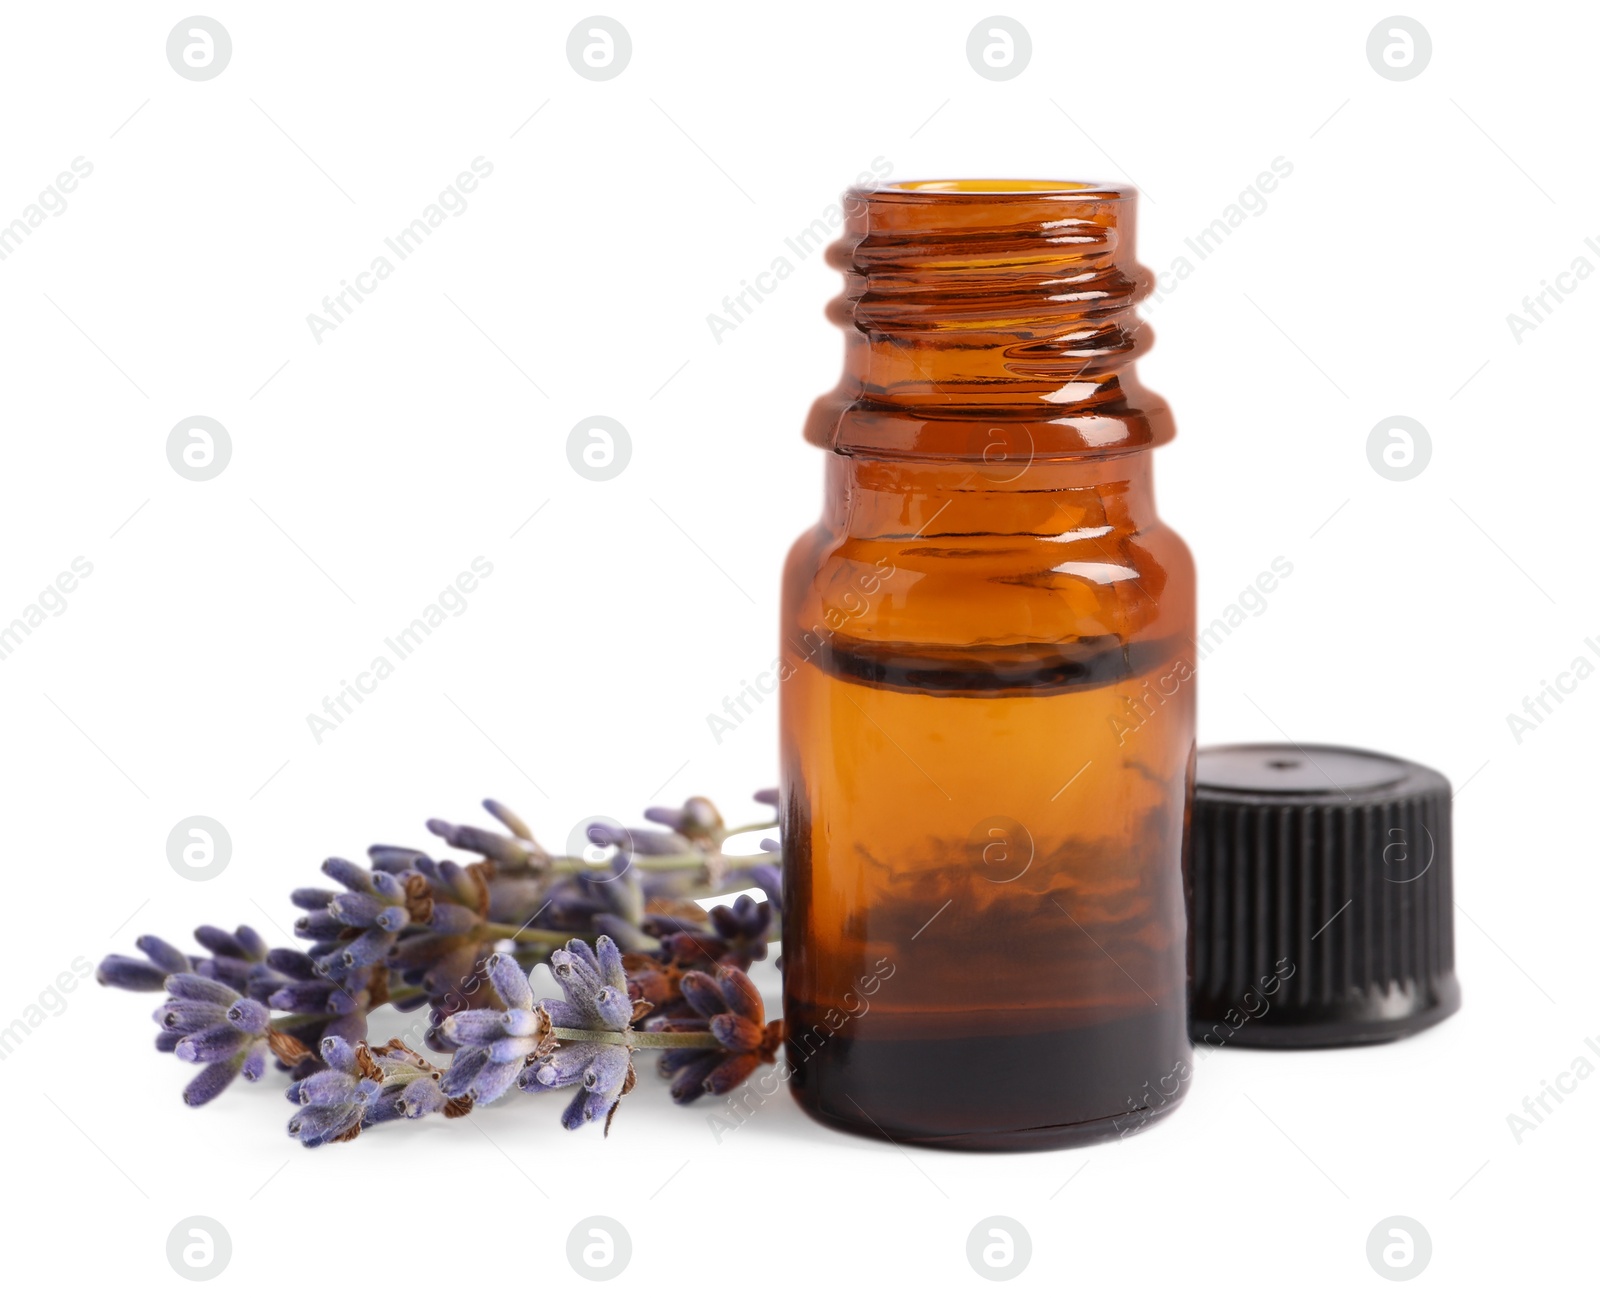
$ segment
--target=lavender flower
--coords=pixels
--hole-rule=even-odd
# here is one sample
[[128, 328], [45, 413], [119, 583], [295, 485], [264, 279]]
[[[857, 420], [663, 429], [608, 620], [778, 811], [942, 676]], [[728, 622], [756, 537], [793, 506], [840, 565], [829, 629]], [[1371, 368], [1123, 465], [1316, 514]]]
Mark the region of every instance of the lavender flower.
[[321, 1041], [328, 1036], [355, 1041], [365, 1037], [368, 1011], [386, 999], [386, 970], [370, 970], [366, 985], [346, 986], [317, 972], [319, 962], [307, 953], [287, 948], [276, 948], [268, 952], [262, 974], [252, 981], [250, 994], [286, 1016], [273, 1021], [268, 1034], [269, 1044], [282, 1066], [294, 1068], [301, 1077], [320, 1065], [317, 1053]]
[[635, 1075], [631, 1060], [632, 1048], [621, 1035], [651, 1006], [631, 997], [621, 954], [612, 938], [600, 936], [593, 949], [577, 938], [551, 955], [550, 966], [563, 991], [563, 999], [542, 999], [538, 1006], [553, 1026], [615, 1036], [610, 1040], [567, 1040], [558, 1049], [530, 1060], [518, 1083], [525, 1092], [538, 1093], [575, 1085], [580, 1088], [562, 1115], [562, 1124], [568, 1131], [604, 1117], [607, 1131], [620, 1099], [634, 1087]]
[[414, 1119], [441, 1112], [447, 1117], [460, 1117], [471, 1110], [471, 1099], [452, 1100], [440, 1090], [440, 1071], [397, 1038], [375, 1048], [362, 1041], [352, 1045], [341, 1037], [326, 1037], [320, 1044], [320, 1051], [329, 1066], [294, 1083], [287, 1091], [288, 1099], [301, 1106], [289, 1122], [288, 1131], [308, 1148], [354, 1139], [365, 1127], [400, 1119]]
[[270, 1014], [266, 1005], [242, 995], [227, 984], [193, 973], [174, 973], [164, 983], [170, 999], [152, 1015], [162, 1030], [157, 1041], [157, 1049], [168, 1050], [183, 1061], [205, 1065], [184, 1090], [183, 1099], [191, 1106], [203, 1105], [213, 1099], [242, 1073], [250, 1081], [258, 1080], [266, 1070], [269, 1053], [267, 1038]]
[[554, 1047], [549, 1014], [536, 1006], [527, 975], [513, 959], [498, 953], [486, 962], [486, 973], [505, 1008], [501, 1011], [487, 1008], [467, 1010], [448, 1016], [440, 1026], [441, 1036], [458, 1047], [454, 1061], [439, 1083], [444, 1094], [450, 1097], [468, 1097], [480, 1103], [490, 1103], [506, 1093], [535, 1056]]
[[763, 999], [746, 974], [733, 966], [722, 966], [712, 975], [698, 970], [683, 974], [679, 990], [693, 1012], [693, 1017], [651, 1019], [647, 1027], [668, 1032], [711, 1032], [721, 1048], [684, 1047], [664, 1050], [658, 1064], [661, 1074], [672, 1079], [670, 1093], [677, 1103], [690, 1103], [704, 1093], [722, 1095], [737, 1087], [761, 1064], [774, 1062], [782, 1036], [782, 1020], [765, 1024]]
[[416, 895], [421, 889], [384, 870], [370, 871], [336, 856], [323, 862], [322, 871], [345, 888], [341, 893], [322, 889], [300, 889], [291, 895], [295, 904], [308, 912], [295, 923], [296, 935], [312, 942], [311, 954], [318, 959], [318, 973], [341, 980], [383, 961], [400, 933], [411, 920], [421, 899]]
[[267, 944], [254, 929], [242, 924], [231, 933], [215, 926], [203, 925], [195, 930], [194, 937], [211, 955], [195, 959], [194, 971], [228, 985], [243, 993], [252, 994], [251, 985], [265, 970], [265, 960], [268, 953]]
[[644, 930], [661, 935], [661, 958], [687, 966], [698, 964], [732, 965], [744, 970], [767, 956], [768, 937], [772, 927], [773, 906], [769, 901], [757, 902], [747, 895], [740, 895], [732, 904], [713, 907], [709, 915], [709, 926], [687, 924], [657, 916], [648, 917]]

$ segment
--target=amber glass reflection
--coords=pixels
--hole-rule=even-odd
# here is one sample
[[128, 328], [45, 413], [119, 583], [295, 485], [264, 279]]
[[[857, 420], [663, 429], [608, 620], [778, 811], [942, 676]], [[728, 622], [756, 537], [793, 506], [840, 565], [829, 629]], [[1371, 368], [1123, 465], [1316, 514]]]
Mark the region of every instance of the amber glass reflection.
[[932, 182], [849, 194], [845, 235], [829, 252], [847, 280], [829, 315], [847, 331], [845, 377], [813, 410], [806, 435], [829, 450], [823, 519], [795, 544], [786, 565], [781, 633], [785, 1008], [794, 1095], [817, 1118], [870, 1135], [968, 1148], [1046, 1147], [1129, 1134], [1173, 1109], [1187, 1087], [1183, 851], [1193, 756], [1193, 569], [1185, 546], [1155, 515], [1148, 451], [1172, 435], [1165, 403], [1138, 386], [1131, 366], [1150, 338], [1132, 311], [1149, 278], [1132, 260], [1133, 196], [1123, 189], [1037, 182]]

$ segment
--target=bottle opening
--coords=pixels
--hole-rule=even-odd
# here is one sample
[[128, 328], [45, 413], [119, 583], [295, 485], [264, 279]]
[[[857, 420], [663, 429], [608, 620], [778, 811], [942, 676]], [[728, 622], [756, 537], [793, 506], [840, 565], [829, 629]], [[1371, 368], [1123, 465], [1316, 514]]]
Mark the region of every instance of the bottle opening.
[[1057, 194], [1079, 200], [1090, 197], [1102, 200], [1114, 200], [1132, 197], [1133, 191], [1127, 186], [1080, 181], [1016, 179], [935, 179], [888, 182], [878, 188], [860, 192], [884, 195], [975, 195], [991, 198], [1013, 195], [1039, 196]]

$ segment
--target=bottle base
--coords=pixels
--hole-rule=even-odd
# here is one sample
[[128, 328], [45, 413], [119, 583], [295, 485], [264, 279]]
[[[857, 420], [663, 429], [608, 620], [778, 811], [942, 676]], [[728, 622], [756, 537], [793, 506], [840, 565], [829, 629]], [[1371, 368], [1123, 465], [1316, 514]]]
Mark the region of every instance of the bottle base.
[[1158, 1107], [1150, 1107], [1081, 1122], [1006, 1131], [981, 1131], [965, 1133], [934, 1133], [888, 1129], [860, 1113], [850, 1116], [812, 1107], [801, 1094], [793, 1096], [802, 1112], [822, 1125], [851, 1134], [901, 1144], [969, 1152], [1021, 1152], [1054, 1150], [1109, 1142], [1140, 1133], [1171, 1114], [1183, 1100], [1187, 1087]]

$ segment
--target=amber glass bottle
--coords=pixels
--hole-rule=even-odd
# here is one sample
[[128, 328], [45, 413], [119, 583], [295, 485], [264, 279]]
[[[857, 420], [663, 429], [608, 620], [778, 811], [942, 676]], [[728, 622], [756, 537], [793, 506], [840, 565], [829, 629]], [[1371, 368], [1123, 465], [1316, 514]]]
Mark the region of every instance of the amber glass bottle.
[[1132, 368], [1151, 336], [1134, 312], [1150, 277], [1134, 260], [1134, 191], [1125, 188], [1049, 182], [908, 182], [848, 195], [846, 230], [828, 256], [846, 280], [829, 313], [848, 339], [843, 381], [812, 408], [806, 438], [829, 450], [823, 518], [793, 546], [785, 569], [781, 632], [785, 1013], [793, 1094], [826, 1123], [901, 1141], [980, 1149], [1045, 1148], [1125, 1135], [1172, 1110], [1187, 1088], [1184, 843], [1194, 755], [1194, 577], [1188, 549], [1155, 515], [1149, 451], [1173, 433], [1167, 404], [1139, 386]]

